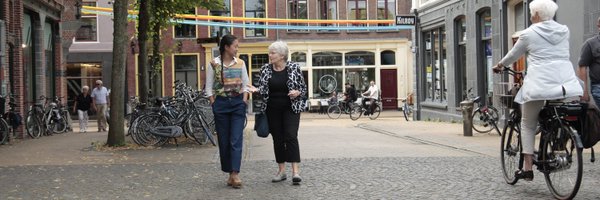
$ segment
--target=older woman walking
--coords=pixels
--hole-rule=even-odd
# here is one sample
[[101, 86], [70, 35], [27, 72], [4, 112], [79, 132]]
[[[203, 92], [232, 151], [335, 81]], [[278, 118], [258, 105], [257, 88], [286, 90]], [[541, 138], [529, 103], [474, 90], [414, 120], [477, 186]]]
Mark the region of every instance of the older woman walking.
[[278, 165], [278, 171], [272, 179], [272, 182], [279, 182], [287, 179], [285, 163], [287, 162], [291, 163], [292, 171], [292, 180], [294, 185], [299, 185], [302, 180], [299, 169], [300, 155], [298, 136], [300, 113], [305, 106], [305, 99], [307, 92], [306, 85], [299, 66], [296, 62], [287, 61], [288, 57], [288, 49], [287, 44], [281, 41], [277, 41], [268, 46], [270, 63], [262, 66], [260, 72], [259, 89], [250, 86], [251, 91], [257, 91], [262, 95], [263, 103], [261, 110], [267, 114], [269, 129], [273, 139], [275, 158]]
[[521, 120], [524, 163], [523, 169], [514, 173], [516, 178], [528, 180], [532, 180], [534, 176], [532, 169], [535, 138], [535, 131], [538, 120], [538, 115], [544, 105], [545, 100], [566, 99], [572, 97], [577, 98], [583, 94], [583, 90], [576, 77], [575, 72], [569, 57], [569, 30], [567, 26], [560, 24], [553, 20], [554, 15], [558, 8], [557, 4], [550, 0], [535, 0], [529, 4], [532, 25], [523, 31], [515, 45], [499, 63], [494, 68], [494, 72], [499, 72], [503, 67], [513, 63], [519, 58], [526, 53], [528, 54], [527, 61], [527, 74], [524, 79], [522, 87], [515, 97], [514, 101], [522, 105], [522, 120]]

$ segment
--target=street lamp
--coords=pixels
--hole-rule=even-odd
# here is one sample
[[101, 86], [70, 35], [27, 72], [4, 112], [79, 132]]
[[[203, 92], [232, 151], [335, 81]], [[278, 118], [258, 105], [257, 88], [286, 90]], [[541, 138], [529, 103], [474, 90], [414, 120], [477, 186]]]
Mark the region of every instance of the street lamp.
[[81, 13], [82, 7], [82, 3], [81, 5], [80, 1], [77, 1], [75, 5], [76, 9], [76, 13], [75, 15], [76, 19], [80, 19], [82, 15]]

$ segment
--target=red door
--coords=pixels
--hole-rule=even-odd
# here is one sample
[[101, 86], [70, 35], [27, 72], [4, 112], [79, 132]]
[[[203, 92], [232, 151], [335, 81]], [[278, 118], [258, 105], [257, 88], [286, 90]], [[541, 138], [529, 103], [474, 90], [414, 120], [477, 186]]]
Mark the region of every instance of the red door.
[[397, 109], [397, 77], [397, 73], [396, 69], [382, 69], [381, 72], [381, 94], [383, 105], [382, 103], [383, 109]]

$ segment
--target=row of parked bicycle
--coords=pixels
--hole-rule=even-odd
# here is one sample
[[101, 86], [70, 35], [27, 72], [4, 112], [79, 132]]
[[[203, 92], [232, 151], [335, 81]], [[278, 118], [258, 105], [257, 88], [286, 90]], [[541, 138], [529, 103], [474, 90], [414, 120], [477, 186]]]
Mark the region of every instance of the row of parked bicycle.
[[128, 128], [127, 135], [130, 135], [135, 143], [144, 146], [160, 146], [172, 139], [177, 143], [177, 138], [184, 136], [186, 138], [191, 139], [202, 145], [210, 141], [212, 145], [216, 145], [214, 137], [216, 135], [214, 119], [209, 99], [203, 93], [188, 86], [184, 83], [179, 81], [175, 81], [175, 96], [156, 98], [151, 99], [152, 105], [148, 105], [141, 103], [135, 98], [130, 99], [130, 105], [133, 110], [125, 116]]
[[[38, 102], [33, 103], [29, 108], [24, 121], [27, 134], [32, 138], [38, 138], [44, 135], [49, 135], [71, 131], [70, 118], [67, 107], [62, 104], [61, 101], [62, 97], [46, 97], [42, 95], [39, 97]], [[16, 111], [15, 95], [5, 95], [0, 97], [0, 102], [3, 106], [8, 99], [8, 110], [4, 113], [0, 119], [0, 144], [5, 144], [9, 140], [11, 132], [15, 138], [16, 136], [16, 130], [23, 122], [23, 118], [20, 113]]]

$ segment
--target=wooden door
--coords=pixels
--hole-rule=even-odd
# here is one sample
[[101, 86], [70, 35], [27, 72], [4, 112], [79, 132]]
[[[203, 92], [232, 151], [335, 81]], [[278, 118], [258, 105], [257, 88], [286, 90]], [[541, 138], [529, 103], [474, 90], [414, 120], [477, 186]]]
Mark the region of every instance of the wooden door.
[[397, 70], [395, 69], [382, 69], [381, 72], [381, 93], [382, 103], [383, 109], [397, 109], [397, 96], [398, 98], [397, 91], [397, 86], [398, 88], [397, 79]]

